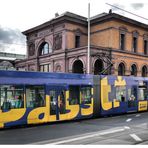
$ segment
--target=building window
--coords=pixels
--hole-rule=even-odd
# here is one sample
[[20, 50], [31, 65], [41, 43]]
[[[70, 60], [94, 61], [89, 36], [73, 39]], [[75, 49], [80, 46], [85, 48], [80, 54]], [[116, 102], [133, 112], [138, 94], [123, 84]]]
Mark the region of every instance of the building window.
[[81, 60], [77, 60], [73, 63], [72, 72], [72, 73], [76, 73], [83, 74], [84, 72], [84, 68], [83, 64]]
[[10, 70], [15, 69], [12, 63], [8, 61], [3, 61], [1, 62], [0, 63], [0, 70]]
[[121, 33], [120, 36], [120, 48], [121, 50], [125, 50], [125, 34]]
[[94, 67], [94, 75], [98, 75], [103, 73], [100, 72], [102, 72], [104, 68], [103, 61], [101, 59], [97, 59], [95, 62]]
[[39, 49], [39, 55], [43, 55], [47, 54], [52, 53], [52, 48], [51, 44], [46, 43], [48, 42], [43, 42], [45, 43], [42, 43]]
[[40, 65], [40, 71], [43, 72], [51, 72], [51, 64], [47, 64], [43, 65]]
[[138, 43], [138, 39], [139, 33], [136, 31], [134, 31], [133, 34], [132, 46], [134, 54], [135, 53], [137, 53]]
[[35, 65], [28, 65], [28, 71], [35, 71]]
[[147, 55], [148, 53], [147, 49], [148, 45], [148, 41], [146, 40], [144, 40], [144, 54]]
[[44, 43], [46, 44], [42, 47], [42, 54], [41, 52], [42, 55], [50, 53], [49, 52], [49, 48], [48, 43]]
[[123, 76], [125, 75], [125, 65], [122, 63], [120, 63], [118, 67], [118, 75]]
[[44, 65], [44, 72], [48, 72], [49, 70], [49, 66], [48, 65]]
[[75, 38], [75, 48], [81, 47], [80, 46], [80, 36], [76, 35]]
[[148, 67], [144, 66], [142, 68], [142, 77], [147, 77], [147, 68]]
[[136, 54], [137, 50], [137, 37], [133, 37], [133, 52], [135, 52]]
[[61, 65], [57, 65], [55, 69], [55, 72], [61, 72], [62, 70]]
[[131, 67], [131, 75], [136, 76], [137, 76], [137, 68], [135, 64], [134, 63]]

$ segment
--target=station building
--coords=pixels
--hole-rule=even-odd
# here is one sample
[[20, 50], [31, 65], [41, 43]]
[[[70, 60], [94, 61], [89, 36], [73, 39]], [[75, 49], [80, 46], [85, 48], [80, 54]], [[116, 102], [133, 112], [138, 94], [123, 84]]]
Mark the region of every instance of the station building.
[[[90, 73], [95, 75], [100, 74], [125, 75], [144, 76], [145, 78], [148, 74], [148, 25], [142, 23], [137, 21], [115, 13], [110, 12], [108, 13], [103, 13], [90, 18]], [[87, 18], [70, 12], [66, 12], [61, 15], [56, 14], [55, 18], [45, 23], [25, 31], [23, 33], [27, 38], [27, 58], [23, 60], [16, 61], [15, 65], [17, 69], [24, 69], [27, 71], [62, 72], [71, 73], [87, 73], [87, 49], [88, 29]]]

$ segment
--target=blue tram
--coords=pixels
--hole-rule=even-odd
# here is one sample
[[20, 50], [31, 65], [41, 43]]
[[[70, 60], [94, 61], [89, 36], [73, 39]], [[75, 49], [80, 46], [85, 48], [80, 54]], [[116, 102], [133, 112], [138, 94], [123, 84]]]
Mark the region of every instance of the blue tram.
[[148, 101], [148, 78], [136, 77], [109, 76], [99, 75], [99, 76], [79, 74], [53, 73], [31, 72], [9, 71], [0, 71], [0, 128], [9, 127], [18, 125], [35, 124], [68, 120], [72, 120], [97, 117], [118, 114], [133, 112], [147, 111], [148, 107], [147, 103]]

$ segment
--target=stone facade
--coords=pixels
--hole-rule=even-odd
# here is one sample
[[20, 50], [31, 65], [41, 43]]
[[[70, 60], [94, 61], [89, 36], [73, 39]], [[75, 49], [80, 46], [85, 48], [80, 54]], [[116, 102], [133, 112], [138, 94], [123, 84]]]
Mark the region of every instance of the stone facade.
[[[147, 76], [148, 66], [148, 30], [148, 25], [144, 24], [117, 14], [113, 13], [103, 13], [91, 18], [91, 24], [90, 28], [91, 32], [90, 41], [91, 45], [90, 70], [92, 74], [100, 74], [104, 72], [103, 74], [124, 75]], [[87, 18], [68, 12], [65, 13], [56, 17], [50, 21], [28, 30], [22, 33], [27, 36], [27, 53], [28, 51], [27, 59], [20, 61], [16, 62], [16, 68], [24, 68], [28, 71], [40, 71], [63, 72], [86, 73], [87, 71]]]

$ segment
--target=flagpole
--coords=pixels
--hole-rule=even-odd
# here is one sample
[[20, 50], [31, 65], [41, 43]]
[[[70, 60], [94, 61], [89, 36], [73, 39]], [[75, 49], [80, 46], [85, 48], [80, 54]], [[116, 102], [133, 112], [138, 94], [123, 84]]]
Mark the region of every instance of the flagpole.
[[87, 74], [90, 74], [90, 2], [88, 5], [88, 48], [87, 53], [88, 51], [87, 56]]

